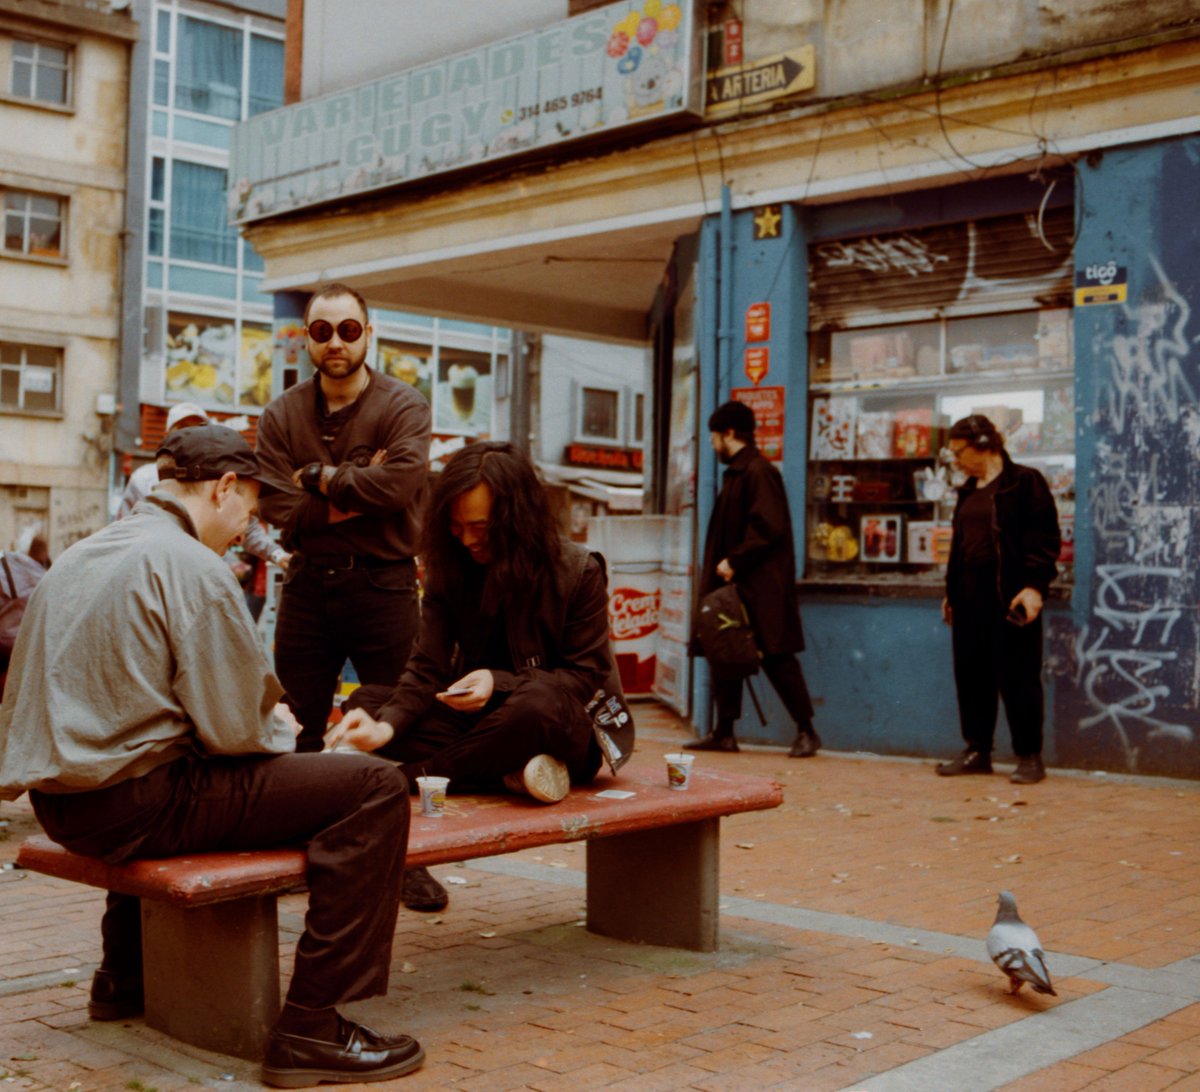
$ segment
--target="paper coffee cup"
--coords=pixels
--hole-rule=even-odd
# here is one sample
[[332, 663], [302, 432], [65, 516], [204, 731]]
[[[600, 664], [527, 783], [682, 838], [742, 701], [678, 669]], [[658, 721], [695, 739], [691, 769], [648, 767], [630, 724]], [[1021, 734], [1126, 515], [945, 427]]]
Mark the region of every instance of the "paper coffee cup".
[[448, 777], [430, 776], [418, 776], [416, 780], [420, 792], [421, 806], [421, 812], [423, 816], [440, 818], [444, 816], [445, 799], [446, 789], [449, 781]]
[[686, 753], [675, 753], [665, 755], [667, 770], [668, 787], [676, 790], [686, 790], [689, 786], [694, 756]]

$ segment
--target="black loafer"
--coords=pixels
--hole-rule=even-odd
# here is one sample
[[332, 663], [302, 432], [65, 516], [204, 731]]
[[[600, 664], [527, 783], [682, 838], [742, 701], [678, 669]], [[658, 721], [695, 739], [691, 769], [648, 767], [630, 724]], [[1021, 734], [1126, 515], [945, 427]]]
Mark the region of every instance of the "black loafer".
[[821, 740], [815, 731], [811, 729], [803, 729], [798, 731], [794, 742], [789, 752], [789, 757], [806, 758], [817, 754], [821, 746]]
[[322, 1082], [339, 1083], [366, 1083], [386, 1080], [412, 1072], [423, 1063], [425, 1055], [419, 1043], [408, 1035], [386, 1038], [366, 1027], [347, 1021], [339, 1015], [339, 1042], [330, 1042], [277, 1031], [272, 1032], [267, 1044], [262, 1071], [262, 1082], [275, 1087], [295, 1088], [312, 1086]]
[[402, 902], [408, 909], [420, 912], [435, 912], [445, 909], [449, 900], [447, 890], [430, 873], [426, 868], [417, 867], [405, 869], [402, 884]]
[[717, 736], [711, 733], [700, 739], [690, 743], [684, 744], [683, 749], [690, 751], [715, 751], [735, 753], [739, 752], [739, 748], [734, 736]]
[[989, 774], [993, 772], [989, 755], [972, 749], [968, 749], [954, 759], [937, 765], [936, 770], [937, 774], [943, 776], [955, 776], [967, 774]]
[[141, 978], [133, 979], [123, 977], [112, 971], [101, 968], [95, 971], [91, 984], [88, 1008], [89, 1018], [99, 1021], [112, 1021], [140, 1016], [144, 1010], [144, 996]]

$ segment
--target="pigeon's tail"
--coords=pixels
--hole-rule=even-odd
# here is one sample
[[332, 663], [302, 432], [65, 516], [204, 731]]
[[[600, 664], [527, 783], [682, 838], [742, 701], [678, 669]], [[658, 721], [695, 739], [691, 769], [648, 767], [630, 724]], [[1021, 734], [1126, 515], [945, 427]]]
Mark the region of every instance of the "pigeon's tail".
[[1018, 990], [1018, 982], [1028, 983], [1036, 992], [1056, 996], [1045, 962], [1044, 953], [1040, 948], [1029, 951], [1014, 948], [1010, 948], [1001, 953], [994, 961], [1009, 977]]

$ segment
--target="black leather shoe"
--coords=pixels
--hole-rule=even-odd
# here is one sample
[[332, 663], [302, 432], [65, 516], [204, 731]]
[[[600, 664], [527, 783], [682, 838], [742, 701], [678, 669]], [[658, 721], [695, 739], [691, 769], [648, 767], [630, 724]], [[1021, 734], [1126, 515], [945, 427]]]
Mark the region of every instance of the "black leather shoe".
[[140, 1016], [144, 1010], [144, 997], [142, 979], [131, 980], [120, 976], [115, 972], [101, 968], [96, 970], [92, 980], [88, 1008], [89, 1018], [99, 1021], [110, 1021]]
[[406, 868], [402, 883], [402, 902], [408, 909], [420, 912], [435, 912], [445, 909], [449, 900], [447, 890], [431, 874], [425, 867]]
[[1010, 782], [1017, 784], [1035, 784], [1045, 779], [1046, 775], [1044, 765], [1040, 755], [1018, 757], [1018, 765], [1009, 778]]
[[789, 757], [806, 758], [817, 754], [821, 746], [821, 740], [812, 728], [798, 730], [795, 740], [789, 752]]
[[416, 1040], [406, 1035], [387, 1038], [364, 1026], [348, 1021], [338, 1015], [339, 1042], [329, 1042], [273, 1030], [267, 1044], [262, 1071], [262, 1082], [275, 1087], [295, 1088], [312, 1086], [322, 1082], [341, 1083], [364, 1083], [386, 1080], [406, 1074], [418, 1068], [424, 1061], [424, 1051]]
[[952, 760], [938, 764], [936, 768], [937, 775], [945, 776], [954, 776], [966, 774], [988, 774], [993, 773], [990, 756], [972, 749], [968, 749]]
[[690, 743], [684, 744], [683, 749], [690, 751], [717, 751], [735, 753], [739, 752], [739, 748], [734, 736], [730, 735], [724, 736], [717, 736], [711, 733], [704, 737]]

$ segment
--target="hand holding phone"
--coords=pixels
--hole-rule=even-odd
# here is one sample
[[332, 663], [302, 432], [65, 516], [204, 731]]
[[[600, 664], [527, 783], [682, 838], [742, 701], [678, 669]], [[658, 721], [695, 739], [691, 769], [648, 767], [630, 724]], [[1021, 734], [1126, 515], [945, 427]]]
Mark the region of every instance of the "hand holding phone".
[[466, 696], [473, 693], [473, 689], [469, 687], [460, 687], [452, 687], [437, 694], [437, 698]]
[[1024, 604], [1018, 601], [1014, 606], [1010, 608], [1006, 616], [1006, 620], [1010, 623], [1016, 626], [1023, 626], [1027, 624], [1029, 620]]

